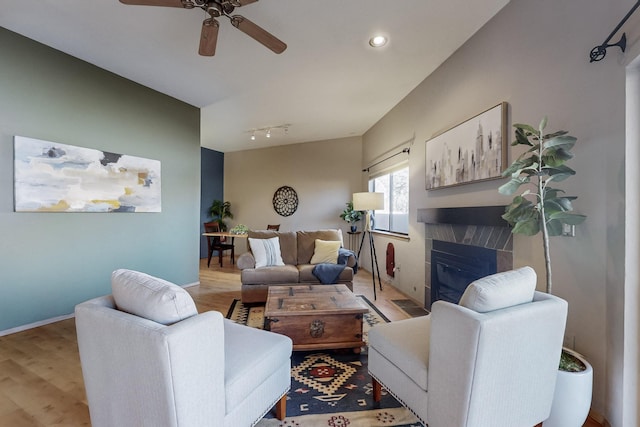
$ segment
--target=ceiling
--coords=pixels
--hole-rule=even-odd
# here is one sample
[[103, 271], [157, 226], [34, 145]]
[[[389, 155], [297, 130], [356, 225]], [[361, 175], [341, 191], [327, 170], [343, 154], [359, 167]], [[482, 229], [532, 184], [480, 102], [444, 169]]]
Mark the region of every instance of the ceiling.
[[[509, 0], [262, 0], [237, 9], [234, 13], [243, 15], [284, 41], [289, 46], [282, 54], [277, 55], [232, 26], [228, 19], [221, 18], [216, 55], [204, 58], [197, 53], [201, 27], [205, 12], [200, 9], [190, 9], [125, 5], [116, 0], [21, 0], [3, 3], [0, 9], [1, 26], [197, 107], [201, 108], [201, 146], [224, 152], [362, 135], [501, 9]], [[369, 37], [378, 32], [388, 35], [389, 42], [384, 48], [374, 49], [368, 45]], [[288, 132], [274, 128], [271, 139], [258, 132], [255, 142], [250, 140], [252, 129], [281, 126], [289, 124]]]

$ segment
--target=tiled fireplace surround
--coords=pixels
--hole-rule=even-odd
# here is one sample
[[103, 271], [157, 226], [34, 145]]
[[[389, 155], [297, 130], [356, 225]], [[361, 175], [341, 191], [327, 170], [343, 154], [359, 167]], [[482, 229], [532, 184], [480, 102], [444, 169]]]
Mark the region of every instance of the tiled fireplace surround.
[[418, 222], [425, 222], [425, 296], [424, 307], [430, 311], [431, 305], [431, 250], [433, 246], [433, 241], [437, 240], [492, 249], [496, 250], [496, 256], [497, 272], [507, 271], [513, 268], [513, 243], [511, 229], [507, 222], [500, 217], [505, 211], [505, 206], [484, 206], [482, 207], [430, 208], [418, 210]]

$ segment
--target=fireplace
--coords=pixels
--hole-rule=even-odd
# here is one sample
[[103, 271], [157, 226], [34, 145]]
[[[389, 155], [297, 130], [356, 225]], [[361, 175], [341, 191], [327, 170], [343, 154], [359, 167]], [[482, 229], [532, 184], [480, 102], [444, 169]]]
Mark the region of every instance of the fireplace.
[[431, 252], [431, 303], [442, 300], [457, 304], [468, 285], [475, 280], [497, 272], [496, 259], [496, 251], [491, 249], [442, 241], [434, 240]]
[[505, 206], [484, 206], [480, 207], [434, 208], [418, 209], [418, 222], [425, 222], [425, 279], [424, 308], [430, 311], [432, 302], [442, 300], [457, 303], [467, 285], [477, 279], [498, 272], [506, 271], [513, 268], [513, 243], [510, 225], [500, 217], [504, 212]]

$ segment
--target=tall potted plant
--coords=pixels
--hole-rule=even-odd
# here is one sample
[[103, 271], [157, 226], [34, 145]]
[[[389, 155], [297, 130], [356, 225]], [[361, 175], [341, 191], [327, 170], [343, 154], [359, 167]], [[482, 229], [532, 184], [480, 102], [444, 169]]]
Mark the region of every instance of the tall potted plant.
[[[574, 157], [571, 151], [577, 139], [563, 131], [545, 134], [544, 130], [547, 124], [546, 116], [540, 123], [537, 129], [527, 124], [514, 124], [515, 136], [512, 146], [523, 145], [529, 148], [513, 162], [501, 175], [511, 179], [498, 189], [501, 194], [510, 196], [517, 193], [502, 217], [513, 226], [512, 232], [532, 236], [541, 232], [546, 272], [546, 292], [553, 293], [549, 237], [562, 235], [565, 225], [572, 227], [581, 223], [586, 219], [585, 215], [573, 213], [572, 201], [577, 198], [573, 196], [565, 196], [563, 190], [550, 187], [576, 174], [574, 170], [567, 166], [566, 162]], [[592, 368], [582, 356], [568, 349], [563, 349], [557, 378], [555, 394], [550, 417], [542, 424], [546, 427], [580, 427], [586, 419], [590, 407], [592, 390]]]
[[354, 224], [362, 218], [363, 212], [359, 211], [353, 209], [353, 202], [347, 202], [346, 205], [347, 206], [344, 210], [340, 215], [340, 218], [344, 220], [351, 225], [351, 231], [354, 232], [357, 230], [357, 225]]
[[213, 221], [217, 220], [219, 223], [221, 231], [227, 231], [227, 226], [224, 222], [224, 218], [229, 218], [233, 219], [233, 215], [231, 212], [230, 207], [231, 205], [229, 201], [214, 200], [209, 210], [209, 213]]

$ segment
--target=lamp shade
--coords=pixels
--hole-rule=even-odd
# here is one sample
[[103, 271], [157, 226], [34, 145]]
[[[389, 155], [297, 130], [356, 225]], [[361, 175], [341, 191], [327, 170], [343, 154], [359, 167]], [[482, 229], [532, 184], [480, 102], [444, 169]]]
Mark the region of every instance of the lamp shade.
[[384, 193], [372, 192], [362, 192], [358, 193], [353, 193], [353, 210], [364, 211], [384, 209]]

